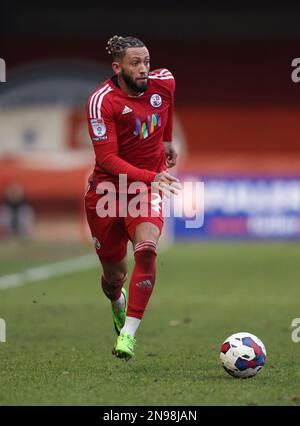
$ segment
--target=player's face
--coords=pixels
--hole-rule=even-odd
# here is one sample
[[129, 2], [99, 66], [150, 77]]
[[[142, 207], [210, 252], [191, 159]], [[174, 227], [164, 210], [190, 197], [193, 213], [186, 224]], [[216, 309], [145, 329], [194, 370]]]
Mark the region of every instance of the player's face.
[[145, 92], [147, 88], [148, 78], [150, 67], [150, 58], [149, 53], [146, 47], [141, 47], [137, 48], [128, 48], [125, 55], [122, 60], [120, 64], [120, 75], [129, 89], [134, 92], [139, 93]]

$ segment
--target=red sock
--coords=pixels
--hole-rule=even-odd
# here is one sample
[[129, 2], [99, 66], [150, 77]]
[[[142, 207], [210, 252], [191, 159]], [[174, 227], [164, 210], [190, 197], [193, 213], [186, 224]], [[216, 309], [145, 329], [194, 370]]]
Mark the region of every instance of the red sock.
[[156, 270], [156, 243], [150, 240], [146, 240], [136, 244], [134, 251], [135, 265], [132, 275], [129, 287], [129, 296], [128, 301], [127, 316], [140, 319], [142, 318], [153, 290], [155, 282]]
[[115, 280], [114, 282], [110, 282], [102, 275], [101, 279], [101, 283], [102, 289], [105, 295], [113, 302], [119, 299], [121, 295], [121, 291], [124, 284], [127, 278], [127, 274], [125, 274], [123, 278], [119, 280]]

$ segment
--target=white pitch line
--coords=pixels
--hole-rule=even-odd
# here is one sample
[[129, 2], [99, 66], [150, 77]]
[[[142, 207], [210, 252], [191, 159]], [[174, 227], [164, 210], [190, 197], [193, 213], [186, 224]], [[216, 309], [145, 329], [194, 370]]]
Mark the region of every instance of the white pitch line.
[[54, 277], [59, 276], [66, 274], [90, 269], [97, 266], [98, 262], [97, 257], [93, 254], [88, 254], [77, 257], [31, 268], [21, 272], [7, 275], [0, 277], [0, 290], [25, 285], [25, 284], [43, 280]]

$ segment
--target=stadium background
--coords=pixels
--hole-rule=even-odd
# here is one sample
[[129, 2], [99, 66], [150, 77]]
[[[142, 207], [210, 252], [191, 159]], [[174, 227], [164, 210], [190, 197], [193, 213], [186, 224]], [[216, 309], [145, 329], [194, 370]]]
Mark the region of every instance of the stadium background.
[[[0, 286], [3, 291], [1, 317], [5, 318], [12, 337], [20, 337], [14, 327], [18, 317], [16, 312], [22, 298], [39, 302], [36, 293], [54, 279], [57, 301], [68, 306], [74, 276], [58, 262], [75, 259], [76, 267], [70, 265], [70, 271], [79, 271], [77, 287], [86, 297], [96, 294], [97, 269], [90, 235], [84, 220], [83, 195], [88, 175], [93, 167], [94, 158], [87, 131], [84, 106], [88, 95], [102, 80], [110, 75], [110, 59], [105, 51], [106, 41], [113, 34], [134, 35], [142, 39], [150, 49], [152, 68], [165, 67], [171, 70], [176, 78], [175, 143], [181, 155], [176, 171], [180, 177], [204, 181], [206, 196], [204, 227], [187, 231], [180, 219], [174, 219], [165, 234], [165, 243], [171, 243], [162, 265], [166, 269], [161, 275], [168, 283], [170, 270], [181, 262], [189, 268], [192, 293], [200, 287], [199, 297], [215, 288], [214, 301], [226, 289], [237, 304], [246, 297], [253, 309], [246, 312], [231, 305], [221, 305], [229, 315], [224, 324], [224, 333], [238, 331], [244, 327], [255, 333], [275, 346], [274, 329], [268, 328], [274, 317], [263, 308], [279, 309], [285, 299], [285, 316], [276, 320], [285, 343], [290, 337], [289, 324], [297, 314], [295, 302], [298, 296], [297, 243], [300, 233], [300, 85], [291, 80], [292, 60], [299, 56], [300, 26], [300, 6], [286, 4], [279, 6], [250, 2], [242, 5], [232, 3], [191, 6], [188, 1], [183, 6], [168, 0], [150, 7], [132, 1], [129, 8], [122, 2], [91, 4], [88, 8], [83, 5], [23, 4], [12, 1], [2, 4], [0, 20], [1, 56], [6, 62], [6, 82], [0, 84], [0, 201], [4, 196], [5, 188], [15, 182], [23, 187], [34, 212], [33, 226], [29, 238], [6, 237], [3, 222], [0, 227], [1, 272]], [[199, 320], [180, 310], [180, 306], [165, 319], [172, 329], [198, 324]], [[1, 400], [10, 403], [27, 402], [24, 389], [16, 396], [13, 391]], [[82, 287], [83, 271], [92, 269], [93, 280], [86, 295]], [[251, 305], [252, 293], [249, 286], [262, 293], [261, 311]], [[292, 389], [290, 396], [283, 400], [277, 395], [265, 402], [300, 403]], [[23, 306], [23, 319], [29, 330], [36, 318]], [[33, 391], [31, 403], [58, 401], [46, 394], [40, 399]], [[217, 400], [201, 398], [192, 402], [229, 402], [223, 394]], [[62, 331], [49, 315], [48, 326], [58, 334]], [[56, 282], [48, 265], [53, 263], [60, 271]], [[80, 400], [70, 396], [65, 399], [73, 403], [93, 402], [93, 398]], [[220, 276], [211, 276], [209, 270], [220, 264]], [[43, 320], [46, 309], [54, 309], [55, 298], [39, 314]], [[160, 309], [158, 298], [164, 299], [164, 289], [158, 295], [153, 309]], [[271, 303], [269, 295], [276, 288], [278, 298]], [[290, 294], [282, 293], [282, 281], [290, 288]], [[99, 307], [95, 301], [94, 321], [98, 321]], [[103, 324], [109, 323], [107, 312], [103, 307]], [[232, 320], [243, 316], [242, 322], [233, 327]], [[174, 397], [175, 403], [191, 402]], [[255, 387], [248, 402], [255, 399]], [[219, 281], [223, 273], [225, 277], [222, 287]], [[34, 272], [32, 266], [45, 268]], [[214, 346], [207, 331], [206, 339]], [[132, 399], [124, 403], [143, 401]], [[223, 331], [217, 337], [222, 341]], [[102, 403], [115, 401], [102, 399]], [[19, 284], [29, 285], [20, 289]]]
[[[177, 131], [175, 135], [184, 150], [179, 165], [180, 171], [195, 173], [197, 178], [226, 178], [220, 181], [241, 209], [220, 211], [220, 205], [224, 200], [218, 198], [214, 184], [206, 187], [212, 191], [212, 205], [208, 205], [207, 220], [202, 230], [188, 236], [229, 237], [299, 237], [300, 186], [295, 182], [277, 185], [270, 200], [253, 215], [253, 205], [238, 199], [251, 192], [257, 203], [272, 190], [272, 182], [265, 180], [265, 190], [257, 179], [265, 177], [277, 178], [296, 175], [299, 169], [299, 86], [291, 80], [291, 60], [297, 56], [298, 37], [297, 20], [300, 8], [251, 6], [237, 7], [199, 6], [195, 9], [182, 9], [175, 5], [170, 16], [170, 2], [164, 2], [159, 11], [135, 8], [133, 12], [120, 3], [116, 14], [114, 9], [102, 4], [86, 10], [79, 6], [56, 8], [48, 4], [44, 7], [5, 4], [2, 16], [2, 43], [1, 54], [7, 63], [7, 83], [1, 85], [1, 189], [15, 178], [23, 185], [36, 211], [36, 224], [33, 235], [41, 238], [59, 235], [80, 239], [83, 233], [77, 222], [81, 212], [82, 192], [87, 176], [93, 165], [93, 156], [86, 128], [84, 105], [88, 94], [102, 79], [110, 76], [110, 60], [105, 50], [105, 42], [112, 33], [133, 33], [142, 38], [151, 50], [152, 68], [165, 66], [174, 72], [177, 81], [176, 104]], [[245, 184], [241, 195], [237, 188], [240, 180], [225, 180], [233, 176], [254, 178]], [[292, 191], [293, 205], [286, 206], [284, 201]], [[59, 217], [53, 232], [50, 223], [54, 223], [55, 216]], [[178, 237], [185, 236], [178, 230]]]

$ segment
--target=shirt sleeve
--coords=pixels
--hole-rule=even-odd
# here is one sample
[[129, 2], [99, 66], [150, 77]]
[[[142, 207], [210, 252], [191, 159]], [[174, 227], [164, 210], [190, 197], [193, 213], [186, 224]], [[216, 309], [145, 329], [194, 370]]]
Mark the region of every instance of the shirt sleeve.
[[168, 111], [168, 116], [166, 125], [164, 131], [163, 137], [163, 141], [167, 142], [171, 142], [173, 138], [173, 134], [174, 116], [174, 100], [175, 84], [175, 80], [173, 76], [172, 75], [164, 82], [168, 83], [168, 88], [170, 92], [170, 103]]
[[89, 132], [91, 140], [92, 140], [97, 163], [101, 169], [112, 175], [117, 176], [120, 174], [126, 174], [129, 181], [139, 181], [147, 183], [151, 183], [156, 175], [157, 173], [149, 170], [137, 168], [119, 157], [118, 154], [118, 148], [117, 133], [113, 108], [112, 107], [109, 102], [101, 102], [101, 105], [96, 106], [91, 104], [92, 96], [87, 103], [87, 112]]
[[168, 116], [166, 125], [164, 131], [163, 137], [163, 141], [167, 142], [171, 142], [173, 138], [173, 134], [174, 114], [174, 96], [173, 94], [171, 101], [168, 111]]

